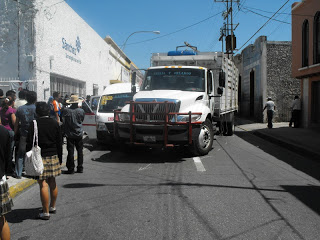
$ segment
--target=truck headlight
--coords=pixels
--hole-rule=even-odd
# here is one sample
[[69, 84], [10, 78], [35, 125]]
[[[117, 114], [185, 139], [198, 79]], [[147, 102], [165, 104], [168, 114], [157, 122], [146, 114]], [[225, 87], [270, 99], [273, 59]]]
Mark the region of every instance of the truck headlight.
[[130, 121], [130, 115], [127, 113], [119, 113], [119, 117], [120, 121]]
[[98, 122], [96, 126], [98, 132], [99, 131], [107, 131], [107, 127], [106, 127], [105, 123], [101, 122]]
[[[177, 117], [177, 121], [180, 122], [189, 122], [189, 115], [178, 115]], [[195, 122], [199, 120], [201, 117], [201, 115], [191, 115], [191, 122]]]

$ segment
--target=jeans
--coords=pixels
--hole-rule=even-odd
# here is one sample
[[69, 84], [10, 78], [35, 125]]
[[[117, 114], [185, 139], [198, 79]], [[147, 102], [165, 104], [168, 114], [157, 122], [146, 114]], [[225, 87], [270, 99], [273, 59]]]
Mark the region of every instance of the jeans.
[[272, 110], [267, 110], [267, 114], [268, 124], [268, 128], [272, 128], [273, 126], [272, 122], [273, 116], [274, 111]]
[[17, 156], [15, 163], [15, 172], [17, 176], [21, 177], [23, 169], [24, 163], [24, 159], [26, 151], [26, 137], [22, 136], [20, 136], [18, 151]]
[[74, 161], [74, 147], [76, 147], [77, 153], [77, 163], [78, 161], [77, 170], [79, 171], [83, 170], [83, 140], [82, 136], [78, 138], [68, 138], [67, 136], [67, 150], [68, 152], [66, 165], [68, 169], [68, 171], [74, 171], [75, 166]]
[[292, 126], [292, 123], [294, 123], [294, 127], [297, 128], [299, 127], [300, 123], [300, 112], [302, 111], [298, 110], [293, 110], [292, 112], [292, 116], [290, 120], [289, 126]]
[[8, 165], [7, 165], [5, 170], [6, 174], [12, 174], [14, 172], [13, 165], [13, 161], [12, 163], [13, 158], [14, 144], [15, 143], [14, 138], [14, 131], [12, 130], [7, 131], [9, 132], [10, 138], [10, 150], [9, 154]]

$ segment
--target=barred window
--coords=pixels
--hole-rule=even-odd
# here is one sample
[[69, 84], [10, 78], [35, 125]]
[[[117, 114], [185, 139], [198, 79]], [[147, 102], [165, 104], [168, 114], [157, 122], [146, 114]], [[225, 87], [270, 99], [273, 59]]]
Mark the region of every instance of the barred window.
[[308, 66], [309, 55], [308, 50], [309, 52], [309, 24], [308, 20], [306, 20], [303, 22], [302, 29], [302, 67], [304, 67]]
[[320, 63], [320, 12], [317, 12], [314, 19], [314, 38], [313, 46], [314, 52], [313, 56], [314, 64], [316, 64]]

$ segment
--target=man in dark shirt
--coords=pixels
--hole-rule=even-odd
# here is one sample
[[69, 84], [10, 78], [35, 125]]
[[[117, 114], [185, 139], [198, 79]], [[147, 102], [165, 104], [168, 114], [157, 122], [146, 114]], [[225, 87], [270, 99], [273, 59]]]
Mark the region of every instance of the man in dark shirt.
[[16, 178], [21, 178], [22, 174], [22, 170], [24, 165], [24, 158], [26, 151], [26, 142], [29, 128], [31, 123], [32, 123], [36, 116], [36, 108], [35, 103], [37, 99], [37, 95], [36, 92], [32, 91], [28, 91], [26, 95], [27, 102], [28, 103], [22, 106], [21, 106], [17, 109], [16, 116], [16, 120], [14, 128], [15, 134], [20, 136], [19, 139], [19, 145], [15, 163], [16, 163], [15, 168], [15, 174]]
[[62, 116], [65, 134], [67, 139], [67, 149], [68, 153], [66, 165], [68, 169], [67, 174], [73, 174], [75, 166], [74, 161], [74, 147], [76, 147], [78, 158], [77, 172], [82, 174], [83, 170], [83, 134], [82, 123], [84, 119], [85, 115], [84, 110], [78, 107], [78, 103], [82, 101], [78, 97], [77, 95], [72, 95], [69, 100], [66, 101], [67, 104], [71, 104], [70, 108], [64, 109]]

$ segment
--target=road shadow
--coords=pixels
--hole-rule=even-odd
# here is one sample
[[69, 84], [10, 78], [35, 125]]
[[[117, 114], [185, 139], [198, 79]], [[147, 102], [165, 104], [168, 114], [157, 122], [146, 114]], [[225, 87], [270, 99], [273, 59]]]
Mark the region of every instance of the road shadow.
[[172, 149], [160, 150], [162, 149], [140, 148], [134, 148], [129, 151], [125, 151], [119, 147], [117, 147], [106, 153], [97, 158], [92, 158], [91, 160], [96, 162], [109, 163], [153, 163], [176, 162], [183, 162], [188, 155], [183, 152]]
[[295, 197], [300, 201], [310, 208], [313, 211], [319, 215], [320, 215], [320, 187], [318, 186], [291, 186], [283, 185], [282, 188]]
[[35, 219], [33, 220], [38, 220], [37, 217], [41, 210], [41, 208], [37, 207], [39, 208], [18, 209], [14, 209], [5, 216], [7, 221], [10, 223], [20, 223], [24, 221], [24, 220]]
[[[250, 131], [235, 131], [235, 135], [236, 135], [245, 141], [255, 146], [259, 145], [259, 148], [265, 152], [286, 163], [290, 165], [294, 168], [301, 171], [314, 178], [320, 181], [320, 162], [309, 158], [306, 156], [297, 157], [293, 157], [293, 155], [298, 156], [293, 150], [292, 155], [287, 153], [291, 150], [282, 146], [285, 151], [277, 150], [271, 146], [276, 145], [278, 149], [280, 145], [274, 142], [268, 141], [268, 139], [264, 139], [254, 135], [254, 131], [248, 132]], [[269, 144], [262, 144], [266, 142]], [[271, 130], [276, 130], [275, 128]]]
[[88, 188], [97, 187], [106, 186], [106, 184], [102, 184], [86, 183], [74, 183], [70, 184], [66, 184], [61, 187], [68, 188]]

